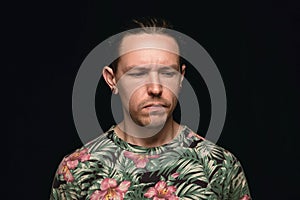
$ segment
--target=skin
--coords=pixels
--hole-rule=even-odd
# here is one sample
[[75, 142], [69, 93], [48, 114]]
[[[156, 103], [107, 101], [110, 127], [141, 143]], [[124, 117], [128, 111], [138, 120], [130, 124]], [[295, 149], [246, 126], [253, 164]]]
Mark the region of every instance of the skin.
[[123, 111], [124, 119], [121, 123], [116, 126], [115, 131], [119, 137], [129, 143], [146, 147], [153, 147], [162, 145], [171, 141], [177, 134], [180, 130], [180, 126], [173, 119], [172, 115], [177, 103], [177, 99], [181, 86], [185, 71], [185, 65], [179, 66], [178, 46], [175, 40], [170, 36], [159, 34], [138, 34], [126, 36], [122, 40], [120, 49], [121, 55], [118, 65], [118, 70], [114, 73], [110, 67], [105, 66], [103, 70], [103, 76], [106, 82], [115, 94], [119, 94], [121, 99]]

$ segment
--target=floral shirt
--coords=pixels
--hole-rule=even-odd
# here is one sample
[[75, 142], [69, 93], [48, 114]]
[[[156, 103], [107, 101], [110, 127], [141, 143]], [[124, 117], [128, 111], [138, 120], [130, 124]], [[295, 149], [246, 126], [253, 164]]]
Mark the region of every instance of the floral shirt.
[[179, 134], [168, 144], [157, 147], [147, 148], [130, 144], [120, 139], [115, 133], [113, 127], [105, 133], [81, 148], [64, 158], [59, 166], [54, 178], [53, 184], [50, 197], [51, 200], [100, 200], [104, 199], [119, 200], [127, 199], [134, 200], [152, 199], [155, 200], [177, 200], [181, 199], [192, 200], [251, 200], [248, 185], [241, 164], [233, 154], [209, 141], [204, 139], [193, 132], [188, 127], [183, 126]]

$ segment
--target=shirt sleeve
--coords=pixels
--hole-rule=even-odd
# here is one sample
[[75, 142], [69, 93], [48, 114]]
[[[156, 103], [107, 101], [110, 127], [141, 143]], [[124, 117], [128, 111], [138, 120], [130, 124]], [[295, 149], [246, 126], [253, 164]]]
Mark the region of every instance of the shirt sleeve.
[[51, 190], [50, 196], [50, 200], [64, 200], [73, 199], [71, 200], [83, 199], [87, 194], [86, 188], [88, 185], [84, 182], [91, 176], [83, 176], [83, 174], [91, 173], [88, 166], [88, 162], [90, 158], [90, 154], [88, 153], [88, 149], [84, 148], [81, 148], [69, 155], [64, 157], [59, 165], [54, 177]]
[[50, 200], [60, 200], [75, 199], [79, 199], [76, 190], [76, 185], [77, 185], [73, 175], [71, 171], [67, 166], [65, 162], [65, 158], [64, 158], [58, 167], [53, 179], [52, 185], [50, 193]]
[[226, 198], [223, 199], [238, 200], [249, 200], [253, 199], [251, 197], [249, 188], [245, 174], [241, 164], [234, 156], [233, 158], [234, 160], [229, 170], [226, 182], [227, 182], [225, 190], [225, 194]]

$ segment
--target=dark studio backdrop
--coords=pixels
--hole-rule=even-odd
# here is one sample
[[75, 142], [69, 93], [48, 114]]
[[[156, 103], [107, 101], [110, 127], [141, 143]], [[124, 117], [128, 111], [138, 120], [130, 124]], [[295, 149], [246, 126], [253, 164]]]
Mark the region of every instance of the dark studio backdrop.
[[[3, 170], [4, 196], [11, 199], [48, 199], [52, 180], [56, 169], [63, 156], [82, 146], [73, 121], [72, 110], [72, 93], [73, 85], [78, 69], [91, 50], [104, 40], [118, 32], [118, 27], [124, 20], [134, 17], [151, 15], [164, 17], [172, 21], [176, 29], [194, 39], [206, 49], [218, 67], [224, 81], [227, 97], [227, 116], [223, 131], [218, 144], [229, 150], [237, 156], [243, 165], [252, 193], [253, 199], [295, 199], [299, 198], [299, 121], [299, 62], [297, 58], [299, 50], [299, 6], [293, 1], [250, 1], [246, 2], [234, 1], [215, 1], [192, 3], [185, 1], [176, 2], [142, 1], [135, 2], [117, 1], [102, 2], [98, 1], [68, 1], [13, 2], [4, 7], [3, 19], [4, 61], [2, 79], [5, 93], [4, 100], [13, 105], [3, 104], [7, 121], [4, 122], [3, 143], [4, 156], [1, 163]], [[200, 76], [195, 77], [192, 68], [186, 74], [189, 80], [200, 82], [193, 85], [204, 94], [200, 101], [201, 118], [199, 134], [204, 134], [210, 118], [209, 97]], [[100, 79], [99, 87], [103, 90], [95, 95], [98, 116], [102, 124], [108, 128], [112, 118], [104, 117], [107, 111], [100, 106], [111, 101], [100, 96], [109, 96], [109, 91]]]

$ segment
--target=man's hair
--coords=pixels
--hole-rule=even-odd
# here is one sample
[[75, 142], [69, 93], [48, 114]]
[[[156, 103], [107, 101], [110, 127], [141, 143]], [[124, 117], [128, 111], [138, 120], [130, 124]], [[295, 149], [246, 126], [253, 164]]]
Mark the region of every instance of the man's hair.
[[[166, 33], [166, 29], [173, 29], [173, 26], [170, 21], [166, 20], [167, 19], [152, 17], [144, 17], [140, 18], [137, 18], [133, 19], [126, 24], [125, 22], [124, 30], [129, 30], [129, 32], [133, 34], [135, 33], [142, 33], [140, 32], [149, 33]], [[136, 28], [140, 28], [138, 32], [131, 31]]]
[[[180, 42], [173, 36], [168, 32], [168, 29], [173, 29], [173, 26], [170, 21], [167, 20], [162, 18], [152, 17], [143, 17], [141, 18], [136, 18], [131, 20], [124, 24], [125, 25], [121, 28], [123, 29], [121, 34], [119, 38], [113, 41], [110, 41], [114, 51], [115, 57], [117, 57], [109, 66], [113, 69], [114, 73], [116, 73], [120, 56], [119, 53], [120, 45], [124, 37], [129, 35], [142, 34], [144, 33], [149, 34], [162, 34], [167, 35], [175, 39], [180, 49]], [[181, 71], [182, 59], [180, 55], [179, 55], [178, 54], [179, 58], [180, 69]]]

